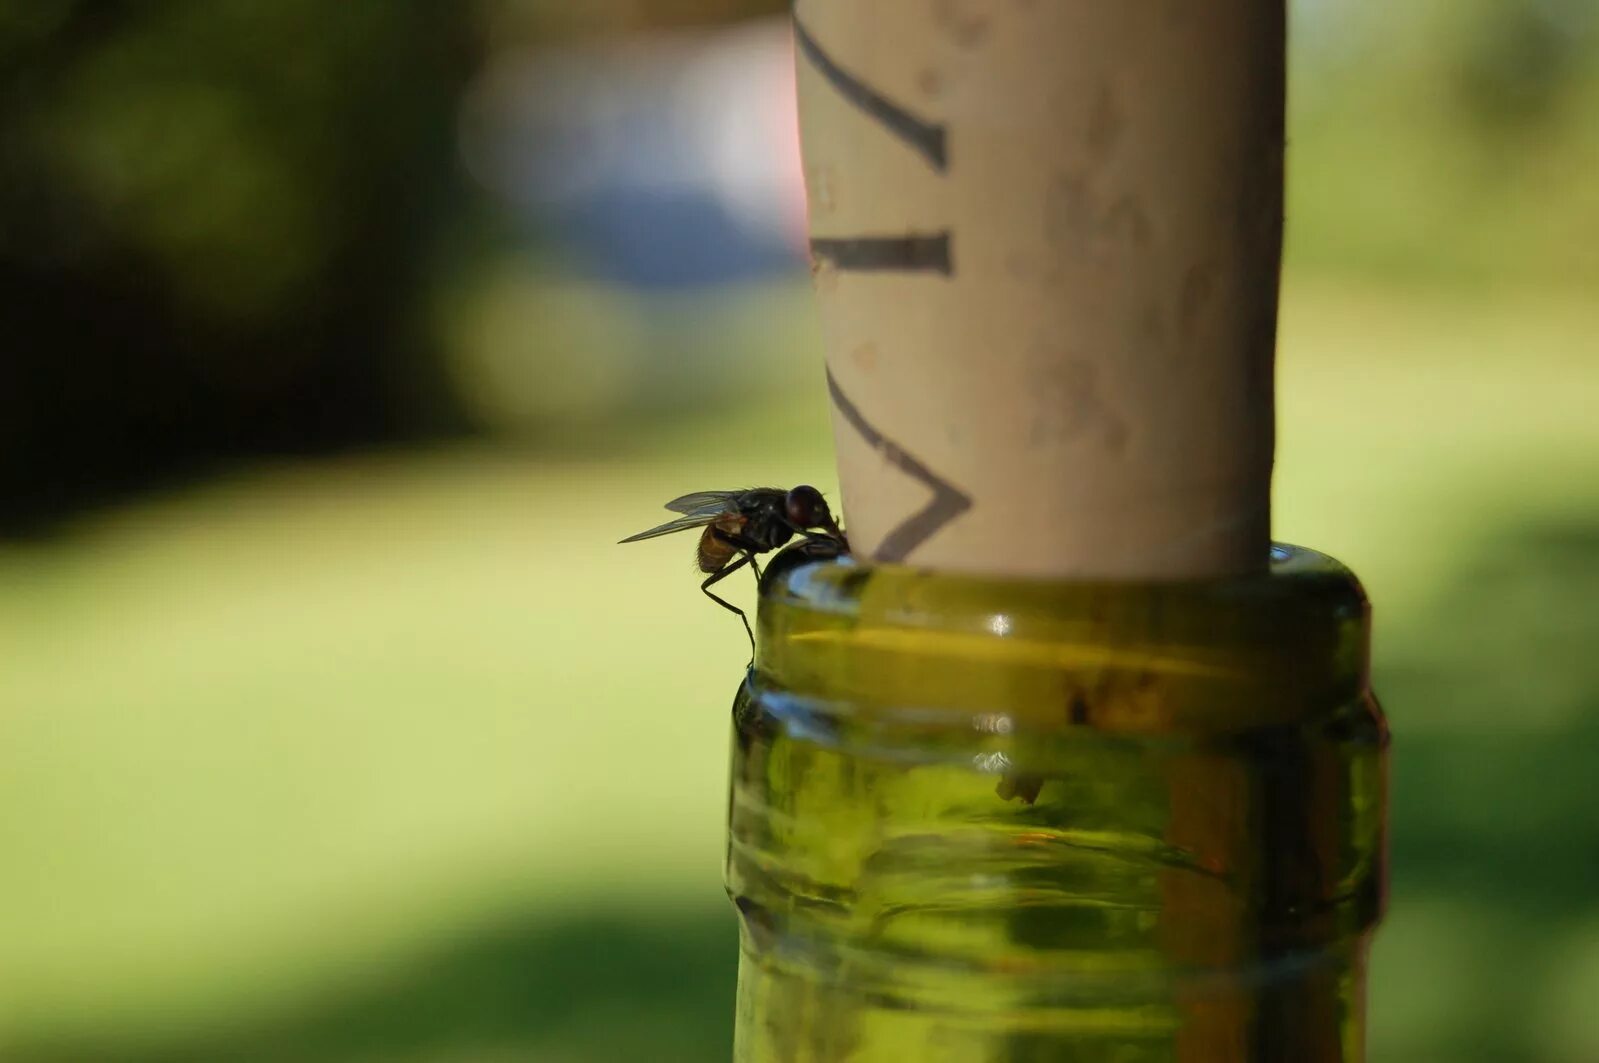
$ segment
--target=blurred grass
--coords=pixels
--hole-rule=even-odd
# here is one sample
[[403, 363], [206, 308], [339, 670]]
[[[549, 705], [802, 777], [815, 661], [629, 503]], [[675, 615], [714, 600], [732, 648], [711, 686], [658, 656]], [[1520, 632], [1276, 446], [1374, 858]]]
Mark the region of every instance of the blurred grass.
[[[0, 1057], [13, 1060], [299, 1060], [704, 1059], [725, 1057], [734, 946], [719, 883], [728, 706], [745, 650], [736, 622], [698, 598], [685, 541], [613, 545], [658, 517], [660, 501], [682, 491], [759, 482], [832, 484], [825, 392], [813, 385], [737, 415], [558, 459], [481, 446], [377, 454], [258, 471], [86, 520], [62, 538], [0, 552], [0, 854]], [[1376, 1059], [1586, 1059], [1569, 1046], [1599, 1044], [1582, 1002], [1599, 992], [1598, 869], [1562, 849], [1559, 832], [1590, 816], [1580, 781], [1599, 703], [1599, 676], [1563, 664], [1560, 632], [1593, 631], [1599, 557], [1599, 368], [1593, 356], [1599, 309], [1577, 298], [1396, 293], [1292, 279], [1284, 298], [1277, 536], [1334, 553], [1363, 575], [1376, 604], [1379, 671], [1398, 737], [1396, 909], [1378, 944], [1373, 1013]], [[1590, 994], [1556, 999], [1536, 970], [1583, 972]], [[1492, 1008], [1497, 993], [1520, 987], [1516, 1014]], [[1547, 840], [1516, 848], [1529, 828]]]

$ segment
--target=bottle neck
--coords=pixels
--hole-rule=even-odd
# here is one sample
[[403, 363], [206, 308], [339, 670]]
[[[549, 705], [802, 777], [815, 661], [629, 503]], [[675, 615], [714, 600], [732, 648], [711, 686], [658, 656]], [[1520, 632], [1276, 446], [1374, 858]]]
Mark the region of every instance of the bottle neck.
[[760, 663], [737, 699], [727, 878], [743, 927], [736, 1059], [740, 1061], [1013, 1060], [1351, 1061], [1361, 1058], [1366, 946], [1383, 898], [1386, 730], [1366, 682], [1367, 606], [1352, 575], [1319, 554], [1282, 549], [1268, 574], [1225, 581], [1157, 584], [1001, 583], [836, 562], [773, 572], [762, 593]]

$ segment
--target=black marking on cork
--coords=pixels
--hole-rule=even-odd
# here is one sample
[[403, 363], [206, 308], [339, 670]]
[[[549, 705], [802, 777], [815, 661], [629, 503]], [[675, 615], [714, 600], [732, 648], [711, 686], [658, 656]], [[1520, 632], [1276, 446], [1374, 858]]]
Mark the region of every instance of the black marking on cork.
[[868, 236], [841, 238], [812, 238], [809, 245], [813, 256], [840, 270], [867, 271], [917, 271], [942, 273], [947, 276], [953, 273], [949, 231], [933, 234], [914, 234], [903, 236]]
[[889, 462], [931, 489], [934, 496], [925, 507], [905, 519], [885, 536], [872, 556], [875, 561], [900, 562], [912, 551], [973, 505], [971, 498], [881, 433], [843, 393], [829, 368], [827, 378], [830, 397], [848, 423]]
[[947, 170], [946, 128], [943, 124], [929, 122], [916, 116], [837, 64], [796, 18], [793, 23], [796, 42], [801, 53], [843, 98], [873, 119], [922, 156], [939, 172]]

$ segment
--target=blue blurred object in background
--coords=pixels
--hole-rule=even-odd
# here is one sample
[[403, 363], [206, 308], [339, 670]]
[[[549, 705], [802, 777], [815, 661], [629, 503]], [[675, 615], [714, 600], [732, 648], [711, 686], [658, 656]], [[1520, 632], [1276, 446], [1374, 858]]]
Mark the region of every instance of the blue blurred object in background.
[[792, 46], [785, 22], [771, 21], [694, 32], [684, 31], [530, 54], [514, 52], [494, 60], [472, 91], [464, 153], [473, 175], [599, 279], [642, 290], [694, 289], [793, 274], [803, 260], [804, 206], [792, 73]]
[[507, 47], [489, 54], [462, 107], [461, 153], [467, 170], [504, 220], [495, 251], [481, 261], [445, 324], [446, 361], [472, 420], [495, 433], [541, 438], [610, 435], [626, 420], [701, 415], [765, 391], [803, 369], [815, 337], [803, 293], [804, 213], [789, 34], [786, 21], [771, 20], [537, 48]]

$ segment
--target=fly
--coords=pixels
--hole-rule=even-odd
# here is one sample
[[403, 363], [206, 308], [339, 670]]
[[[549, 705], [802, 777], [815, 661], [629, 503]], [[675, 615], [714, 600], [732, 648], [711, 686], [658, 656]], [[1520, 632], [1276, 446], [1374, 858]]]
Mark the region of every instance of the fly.
[[666, 508], [683, 516], [624, 539], [623, 544], [692, 529], [702, 529], [696, 555], [698, 570], [709, 574], [700, 589], [717, 604], [739, 616], [754, 651], [754, 637], [743, 611], [712, 592], [709, 588], [746, 564], [752, 569], [759, 585], [760, 569], [755, 556], [780, 548], [796, 534], [810, 540], [832, 541], [847, 549], [847, 541], [820, 492], [805, 484], [792, 489], [756, 488], [738, 491], [710, 491], [687, 494], [666, 503]]

